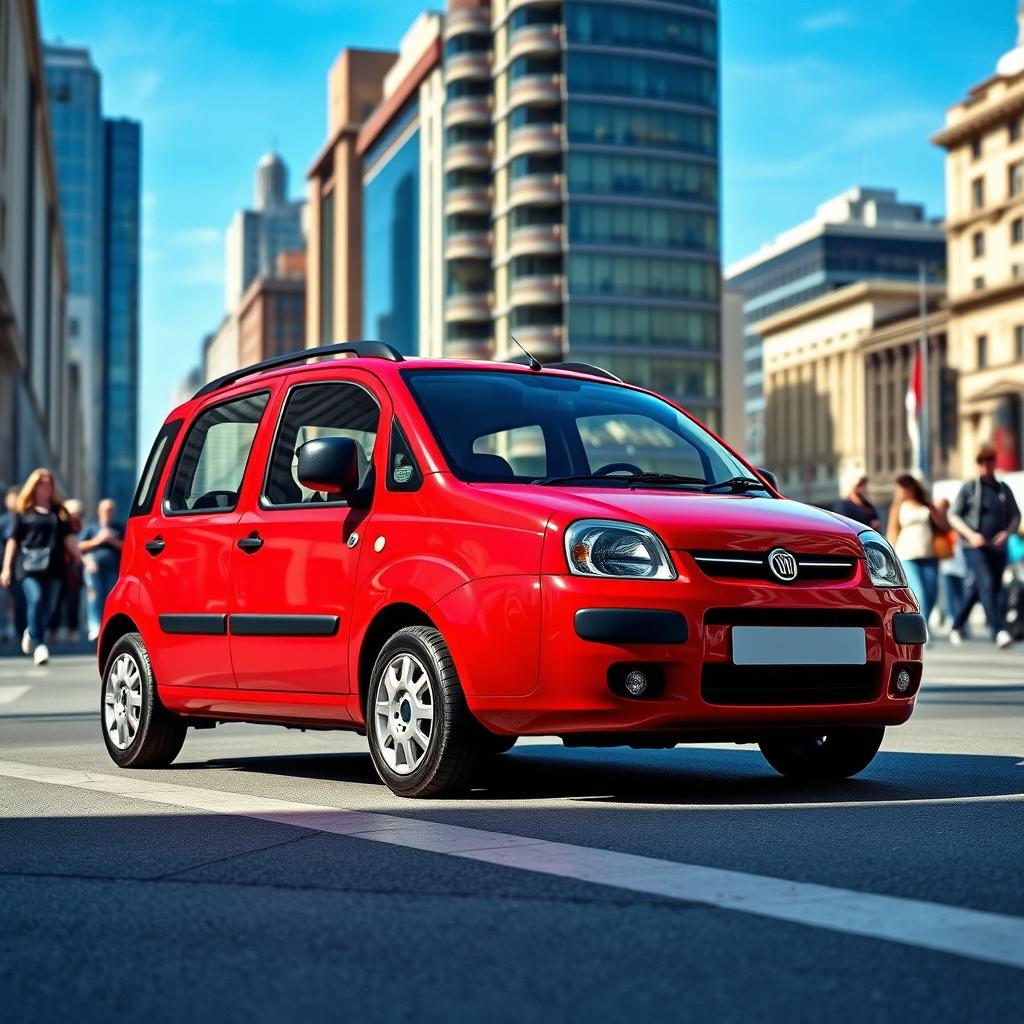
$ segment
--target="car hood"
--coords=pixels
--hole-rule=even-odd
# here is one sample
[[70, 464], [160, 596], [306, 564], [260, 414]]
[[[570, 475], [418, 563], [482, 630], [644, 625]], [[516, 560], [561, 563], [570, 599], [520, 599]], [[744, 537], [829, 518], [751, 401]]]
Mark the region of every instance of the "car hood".
[[670, 549], [764, 551], [775, 546], [787, 547], [798, 553], [862, 556], [858, 535], [864, 528], [831, 512], [790, 500], [744, 495], [713, 495], [683, 491], [625, 490], [597, 487], [498, 487], [510, 497], [544, 506], [562, 527], [578, 518], [601, 518], [639, 523], [652, 529]]

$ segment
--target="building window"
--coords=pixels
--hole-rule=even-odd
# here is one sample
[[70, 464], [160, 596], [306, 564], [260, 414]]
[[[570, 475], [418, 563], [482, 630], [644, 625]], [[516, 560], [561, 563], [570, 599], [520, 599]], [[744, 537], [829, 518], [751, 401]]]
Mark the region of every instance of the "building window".
[[1019, 244], [1024, 242], [1024, 217], [1018, 217], [1013, 220], [1011, 224], [1011, 244]]
[[988, 340], [986, 335], [978, 335], [976, 338], [976, 368], [981, 369], [986, 367], [988, 363]]
[[983, 275], [979, 275], [974, 278], [973, 283], [973, 287], [976, 291], [985, 289], [985, 279]]
[[1014, 197], [1024, 193], [1024, 161], [1020, 161], [1010, 165], [1008, 169], [1008, 178], [1009, 196]]
[[980, 136], [972, 138], [970, 146], [971, 150], [971, 156], [974, 161], [980, 158], [982, 150], [982, 144]]
[[982, 209], [985, 203], [984, 182], [984, 178], [977, 178], [972, 181], [972, 205], [973, 209], [978, 210]]
[[984, 233], [980, 231], [973, 234], [972, 239], [972, 244], [973, 256], [976, 258], [983, 256], [985, 251], [985, 240]]
[[1015, 118], [1009, 122], [1008, 129], [1008, 136], [1011, 143], [1019, 141], [1021, 137], [1021, 122], [1020, 118]]
[[1019, 361], [1024, 359], [1024, 325], [1016, 325], [1014, 328], [1015, 354], [1015, 359]]

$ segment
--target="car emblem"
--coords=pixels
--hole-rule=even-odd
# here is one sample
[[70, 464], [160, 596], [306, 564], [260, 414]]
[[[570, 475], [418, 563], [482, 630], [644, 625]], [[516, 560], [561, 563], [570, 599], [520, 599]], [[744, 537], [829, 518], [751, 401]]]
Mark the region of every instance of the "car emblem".
[[783, 582], [790, 582], [796, 579], [798, 572], [798, 566], [795, 556], [784, 548], [776, 548], [769, 552], [767, 563], [772, 574], [779, 580]]

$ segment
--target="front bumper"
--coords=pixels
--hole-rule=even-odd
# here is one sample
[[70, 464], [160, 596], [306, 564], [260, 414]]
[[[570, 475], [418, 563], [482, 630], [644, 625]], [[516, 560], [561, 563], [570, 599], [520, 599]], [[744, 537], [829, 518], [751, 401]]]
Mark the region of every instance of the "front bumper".
[[[476, 697], [472, 702], [474, 712], [491, 730], [522, 735], [633, 732], [747, 736], [751, 730], [832, 725], [897, 725], [911, 716], [920, 678], [924, 624], [908, 589], [878, 590], [859, 573], [844, 585], [775, 585], [691, 577], [668, 581], [627, 581], [560, 576], [542, 577], [542, 635], [537, 689], [523, 698]], [[861, 624], [865, 632], [867, 664], [861, 669], [825, 667], [821, 687], [801, 689], [799, 683], [815, 670], [780, 667], [748, 669], [732, 665], [731, 630], [736, 624], [817, 624]], [[608, 681], [627, 664], [650, 668], [659, 681], [653, 697], [632, 698], [615, 691]], [[914, 683], [906, 696], [895, 692], [895, 674], [904, 667], [910, 672]]]

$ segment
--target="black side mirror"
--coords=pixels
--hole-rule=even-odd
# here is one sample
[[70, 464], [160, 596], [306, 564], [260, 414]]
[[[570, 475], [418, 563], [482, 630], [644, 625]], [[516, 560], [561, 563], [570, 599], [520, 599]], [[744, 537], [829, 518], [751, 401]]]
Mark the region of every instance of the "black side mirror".
[[299, 481], [304, 487], [331, 495], [342, 495], [357, 489], [359, 481], [357, 442], [348, 437], [325, 437], [305, 442], [298, 450], [298, 462], [297, 473]]
[[758, 473], [777, 491], [781, 492], [778, 480], [774, 472], [764, 468], [758, 467]]

